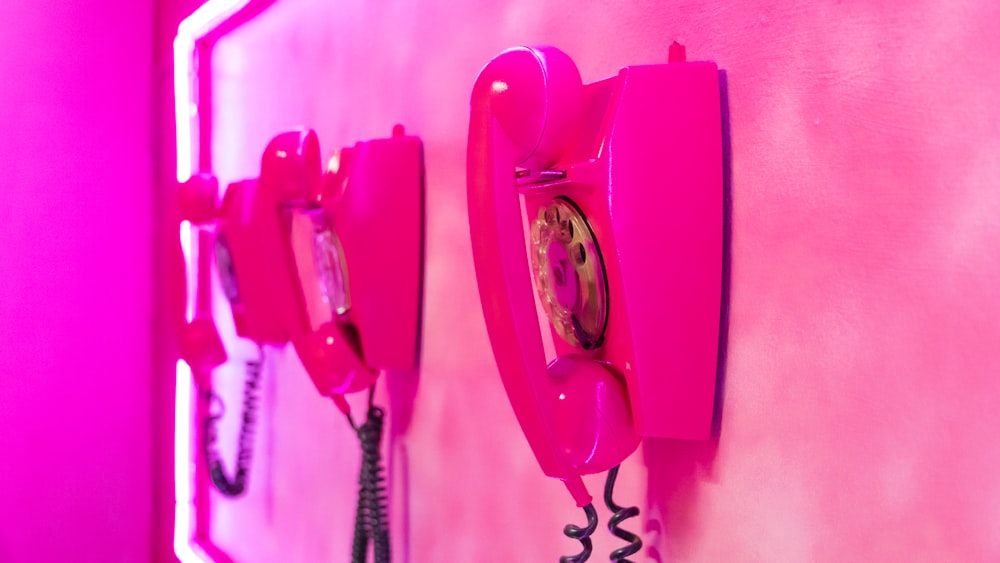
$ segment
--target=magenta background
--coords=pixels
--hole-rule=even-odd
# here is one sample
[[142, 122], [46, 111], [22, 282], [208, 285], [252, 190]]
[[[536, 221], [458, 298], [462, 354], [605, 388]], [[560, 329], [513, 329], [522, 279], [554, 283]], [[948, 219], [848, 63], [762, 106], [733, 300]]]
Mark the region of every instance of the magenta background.
[[[318, 128], [324, 150], [387, 133], [396, 121], [425, 138], [428, 181], [426, 314], [423, 368], [411, 426], [393, 442], [398, 488], [403, 489], [403, 452], [408, 452], [409, 550], [413, 562], [551, 560], [575, 547], [558, 532], [580, 516], [560, 484], [543, 477], [519, 433], [494, 369], [477, 299], [465, 216], [464, 165], [469, 92], [478, 69], [497, 51], [518, 43], [553, 43], [573, 55], [587, 81], [607, 76], [622, 65], [663, 61], [670, 40], [685, 42], [690, 58], [713, 58], [728, 74], [732, 145], [732, 268], [727, 366], [720, 438], [710, 443], [651, 442], [624, 465], [617, 499], [641, 503], [649, 558], [667, 561], [991, 561], [1000, 559], [999, 417], [1000, 271], [1000, 102], [1000, 6], [991, 0], [940, 2], [675, 2], [592, 5], [544, 0], [458, 5], [452, 2], [277, 0], [274, 6], [221, 42], [215, 52], [215, 151], [217, 172], [225, 180], [256, 174], [260, 152], [272, 133], [301, 122]], [[0, 561], [137, 561], [168, 557], [172, 512], [169, 450], [172, 396], [168, 305], [178, 303], [167, 253], [174, 232], [168, 197], [173, 168], [168, 45], [177, 24], [198, 2], [177, 0], [148, 3], [12, 0], [0, 7], [0, 125], [4, 185], [0, 192], [0, 334], [7, 345], [0, 359]], [[249, 497], [239, 503], [214, 502], [213, 538], [242, 561], [342, 560], [348, 543], [357, 463], [356, 445], [330, 403], [319, 400], [290, 355], [274, 354], [265, 421]], [[602, 531], [593, 560], [603, 560], [614, 543]], [[398, 552], [407, 539], [405, 526], [396, 525]]]
[[0, 9], [0, 343], [0, 562], [70, 561], [117, 562], [146, 561], [153, 557], [154, 511], [153, 496], [152, 337], [153, 315], [153, 91], [152, 4], [119, 0], [3, 0]]

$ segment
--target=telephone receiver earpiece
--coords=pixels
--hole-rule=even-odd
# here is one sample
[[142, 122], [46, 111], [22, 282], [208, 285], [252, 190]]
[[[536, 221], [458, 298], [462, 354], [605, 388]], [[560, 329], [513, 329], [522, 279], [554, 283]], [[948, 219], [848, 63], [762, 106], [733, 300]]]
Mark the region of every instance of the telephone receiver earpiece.
[[516, 416], [544, 473], [563, 480], [580, 507], [591, 501], [580, 475], [606, 470], [619, 463], [638, 446], [624, 382], [604, 364], [582, 356], [563, 356], [546, 368], [523, 231], [519, 194], [515, 179], [516, 167], [542, 169], [556, 165], [572, 144], [583, 103], [583, 83], [574, 62], [564, 53], [552, 47], [518, 47], [501, 53], [482, 68], [472, 93], [467, 169], [469, 214], [475, 267], [486, 324], [499, 371]]
[[494, 58], [481, 72], [473, 92], [473, 105], [487, 103], [489, 115], [512, 146], [514, 164], [530, 168], [541, 168], [554, 165], [571, 142], [576, 129], [583, 98], [581, 76], [573, 61], [563, 52], [552, 47], [530, 48], [521, 47], [508, 50]]
[[280, 201], [288, 202], [310, 198], [320, 192], [322, 181], [322, 165], [318, 137], [313, 129], [284, 132], [272, 139], [263, 153], [261, 167], [261, 182], [273, 182], [276, 189], [273, 195]]
[[219, 205], [218, 190], [219, 186], [218, 181], [213, 175], [202, 172], [194, 175], [186, 181], [178, 185], [178, 191], [177, 202], [180, 219], [188, 221], [194, 225], [200, 225], [210, 223], [216, 219]]
[[556, 358], [548, 367], [547, 372], [557, 393], [552, 406], [556, 441], [561, 445], [565, 456], [572, 466], [584, 473], [590, 473], [607, 470], [617, 465], [634, 451], [638, 438], [632, 430], [632, 416], [625, 384], [615, 376], [601, 363], [579, 355], [568, 355]]

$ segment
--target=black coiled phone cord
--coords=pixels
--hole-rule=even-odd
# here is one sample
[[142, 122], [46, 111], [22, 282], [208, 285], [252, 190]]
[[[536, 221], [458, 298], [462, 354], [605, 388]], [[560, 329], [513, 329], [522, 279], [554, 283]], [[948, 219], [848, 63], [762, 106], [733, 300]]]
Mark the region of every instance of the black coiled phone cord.
[[369, 541], [373, 546], [372, 550], [375, 563], [390, 563], [390, 549], [386, 487], [381, 460], [380, 449], [384, 417], [385, 413], [383, 409], [373, 405], [374, 386], [370, 389], [367, 419], [360, 427], [354, 425], [353, 420], [349, 418], [359, 437], [362, 449], [362, 464], [359, 479], [359, 493], [352, 550], [352, 563], [366, 563]]
[[587, 524], [584, 528], [571, 524], [567, 524], [564, 528], [564, 534], [568, 537], [579, 541], [583, 545], [583, 549], [579, 554], [560, 557], [560, 563], [583, 563], [589, 559], [593, 548], [592, 541], [590, 537], [597, 528], [598, 520], [596, 511], [592, 503], [583, 506], [587, 519]]
[[608, 523], [608, 528], [611, 533], [629, 544], [613, 551], [610, 556], [611, 561], [619, 563], [632, 563], [627, 557], [635, 554], [642, 548], [642, 540], [635, 534], [620, 528], [618, 524], [627, 519], [637, 516], [640, 512], [639, 508], [634, 506], [624, 508], [615, 504], [612, 498], [615, 483], [620, 466], [615, 466], [608, 472], [604, 492], [604, 500], [607, 507], [614, 513]]
[[[228, 478], [218, 451], [214, 445], [218, 438], [216, 424], [223, 415], [225, 410], [206, 416], [203, 428], [203, 445], [205, 457], [208, 464], [211, 481], [220, 493], [228, 497], [236, 497], [242, 494], [245, 490], [253, 455], [253, 439], [259, 400], [262, 356], [260, 360], [247, 361], [243, 403], [242, 418], [239, 433], [235, 475], [233, 479]], [[216, 394], [209, 392], [211, 398], [221, 402]]]

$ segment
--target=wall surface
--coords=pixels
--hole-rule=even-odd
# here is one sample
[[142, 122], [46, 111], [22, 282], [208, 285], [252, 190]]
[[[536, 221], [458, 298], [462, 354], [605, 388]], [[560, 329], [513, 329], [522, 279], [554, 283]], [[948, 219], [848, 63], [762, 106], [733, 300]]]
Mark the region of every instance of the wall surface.
[[[622, 65], [663, 62], [670, 41], [685, 43], [689, 59], [713, 59], [727, 72], [731, 140], [731, 272], [720, 432], [710, 443], [647, 441], [623, 467], [617, 499], [641, 505], [646, 557], [659, 561], [983, 561], [1000, 559], [1000, 483], [992, 470], [1000, 461], [995, 437], [1000, 389], [1000, 298], [1000, 221], [1000, 75], [990, 69], [1000, 57], [1000, 5], [991, 0], [888, 2], [596, 3], [526, 0], [465, 5], [453, 2], [281, 0], [218, 42], [213, 57], [213, 169], [224, 182], [258, 175], [260, 154], [271, 135], [301, 123], [318, 129], [325, 153], [360, 139], [385, 136], [396, 122], [425, 139], [427, 177], [427, 253], [423, 360], [412, 423], [392, 441], [396, 548], [401, 561], [552, 561], [578, 547], [560, 535], [562, 525], [582, 518], [559, 483], [543, 477], [516, 425], [491, 356], [476, 289], [467, 222], [464, 166], [470, 89], [479, 69], [498, 51], [517, 44], [555, 44], [573, 56], [586, 82], [611, 75]], [[356, 441], [331, 404], [319, 399], [290, 350], [269, 354], [263, 428], [258, 435], [258, 460], [247, 497], [234, 502], [211, 497], [213, 540], [240, 561], [341, 560], [348, 551], [358, 462]], [[238, 394], [241, 378], [220, 372], [216, 383]], [[595, 561], [619, 544], [597, 533]]]
[[6, 0], [0, 7], [0, 167], [3, 177], [0, 199], [0, 337], [0, 507], [0, 562], [62, 561], [146, 561], [152, 557], [152, 419], [151, 415], [152, 211], [151, 3], [119, 0]]

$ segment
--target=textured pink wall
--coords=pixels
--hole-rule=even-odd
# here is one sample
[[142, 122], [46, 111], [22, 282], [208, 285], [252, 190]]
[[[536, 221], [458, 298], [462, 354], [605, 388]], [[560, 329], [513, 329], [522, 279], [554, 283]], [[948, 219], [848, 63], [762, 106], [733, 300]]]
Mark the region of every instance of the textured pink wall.
[[[325, 150], [387, 133], [397, 121], [425, 139], [428, 192], [427, 274], [423, 365], [412, 423], [394, 442], [398, 498], [409, 498], [408, 528], [396, 520], [397, 548], [414, 562], [552, 560], [576, 546], [559, 534], [562, 524], [581, 519], [561, 485], [542, 476], [517, 428], [493, 364], [478, 302], [466, 220], [464, 172], [469, 90], [479, 68], [500, 49], [522, 43], [551, 43], [572, 54], [587, 81], [610, 75], [621, 65], [664, 61], [671, 40], [685, 42], [689, 58], [712, 58], [727, 71], [732, 153], [731, 285], [724, 401], [719, 438], [709, 443], [651, 442], [624, 465], [617, 499], [641, 504], [648, 556], [657, 560], [708, 561], [1000, 560], [1000, 484], [991, 471], [1000, 461], [996, 442], [999, 360], [1000, 208], [1000, 75], [991, 70], [1000, 56], [1000, 9], [994, 0], [939, 2], [696, 3], [669, 2], [581, 7], [580, 2], [527, 0], [467, 6], [445, 1], [391, 2], [282, 0], [218, 44], [214, 60], [214, 168], [224, 181], [257, 174], [261, 149], [272, 134], [297, 123], [317, 127]], [[258, 464], [247, 499], [235, 502], [212, 499], [216, 542], [242, 560], [340, 559], [347, 551], [357, 464], [356, 443], [330, 405], [318, 399], [290, 353], [274, 355]], [[595, 561], [617, 545], [600, 532]]]
[[0, 8], [0, 160], [3, 179], [0, 196], [0, 343], [0, 561], [142, 561], [151, 558], [152, 502], [151, 364], [152, 256], [151, 4], [118, 0], [5, 0]]

